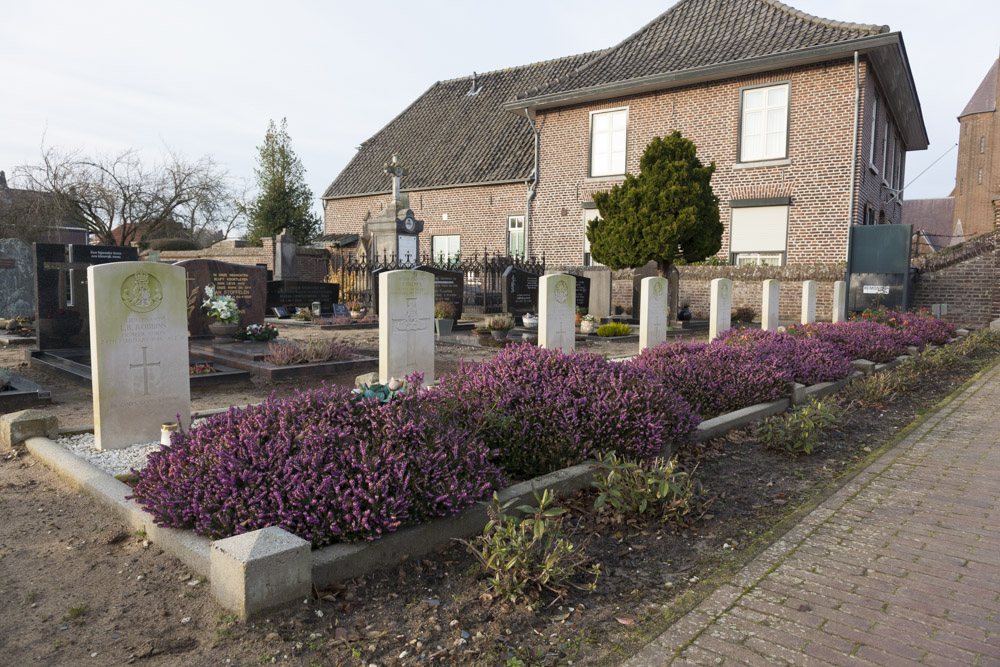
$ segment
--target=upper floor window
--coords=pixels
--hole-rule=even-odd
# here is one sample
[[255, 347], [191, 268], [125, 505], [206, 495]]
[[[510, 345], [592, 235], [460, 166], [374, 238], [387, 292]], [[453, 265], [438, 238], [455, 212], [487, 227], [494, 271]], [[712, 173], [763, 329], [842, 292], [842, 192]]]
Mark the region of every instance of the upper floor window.
[[525, 244], [524, 215], [508, 215], [507, 240], [507, 250], [510, 257], [524, 257], [525, 251]]
[[980, 148], [979, 152], [984, 154], [985, 150], [985, 136], [982, 136], [980, 140]]
[[889, 147], [889, 136], [892, 130], [892, 126], [887, 118], [885, 125], [885, 132], [883, 136], [881, 172], [888, 182], [886, 171], [887, 160]]
[[789, 84], [745, 89], [742, 93], [741, 112], [740, 162], [746, 162], [784, 158], [788, 157], [787, 142], [788, 144]]
[[431, 237], [432, 257], [432, 261], [440, 263], [446, 263], [459, 261], [460, 255], [460, 235], [434, 235]]
[[977, 184], [982, 184], [983, 169], [979, 167], [978, 172]]
[[626, 141], [628, 118], [628, 108], [591, 113], [590, 177], [602, 176], [624, 175], [626, 164]]
[[870, 166], [875, 170], [876, 161], [877, 131], [879, 124], [879, 106], [880, 100], [877, 92], [873, 92], [872, 105], [871, 134], [869, 144], [869, 150]]

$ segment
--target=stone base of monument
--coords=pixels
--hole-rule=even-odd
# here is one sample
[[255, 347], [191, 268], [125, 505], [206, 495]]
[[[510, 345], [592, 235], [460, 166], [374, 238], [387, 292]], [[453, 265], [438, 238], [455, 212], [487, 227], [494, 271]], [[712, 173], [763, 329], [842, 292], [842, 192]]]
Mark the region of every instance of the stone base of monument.
[[[80, 384], [90, 386], [92, 381], [89, 349], [75, 349], [53, 350], [25, 350], [25, 360], [32, 368], [61, 377]], [[190, 386], [195, 387], [204, 387], [250, 380], [250, 372], [218, 363], [213, 363], [214, 372], [190, 375]], [[189, 359], [190, 365], [203, 364], [214, 360], [201, 358], [192, 352]]]
[[257, 375], [272, 380], [283, 380], [304, 377], [320, 377], [334, 375], [350, 371], [364, 371], [378, 366], [377, 354], [368, 354], [362, 349], [356, 359], [291, 365], [275, 365], [266, 361], [269, 351], [269, 342], [245, 342], [219, 343], [209, 340], [192, 340], [190, 344], [191, 354], [210, 361]]
[[51, 392], [37, 384], [15, 373], [6, 388], [0, 392], [0, 413], [7, 413], [51, 404]]

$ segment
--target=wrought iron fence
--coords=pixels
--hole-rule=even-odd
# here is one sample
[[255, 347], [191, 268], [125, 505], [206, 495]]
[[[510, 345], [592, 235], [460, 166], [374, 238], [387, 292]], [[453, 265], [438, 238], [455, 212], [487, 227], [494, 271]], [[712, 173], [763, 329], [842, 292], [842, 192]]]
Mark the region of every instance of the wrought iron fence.
[[467, 313], [483, 314], [503, 312], [503, 273], [510, 266], [542, 276], [545, 270], [545, 257], [522, 258], [484, 251], [480, 253], [449, 258], [441, 254], [436, 259], [427, 254], [422, 254], [413, 262], [409, 256], [401, 260], [390, 254], [357, 259], [354, 255], [333, 257], [332, 275], [339, 276], [343, 301], [358, 300], [368, 307], [374, 305], [373, 273], [382, 270], [412, 269], [421, 266], [431, 266], [442, 269], [462, 272], [464, 276], [464, 296], [463, 311]]

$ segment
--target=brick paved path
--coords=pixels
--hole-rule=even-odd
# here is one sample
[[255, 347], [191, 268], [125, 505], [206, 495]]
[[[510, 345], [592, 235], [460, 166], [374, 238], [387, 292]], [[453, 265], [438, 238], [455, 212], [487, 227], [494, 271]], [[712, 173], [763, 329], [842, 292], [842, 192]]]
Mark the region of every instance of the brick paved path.
[[996, 366], [827, 500], [712, 595], [626, 664], [631, 667], [692, 664], [901, 665], [1000, 665], [1000, 366]]

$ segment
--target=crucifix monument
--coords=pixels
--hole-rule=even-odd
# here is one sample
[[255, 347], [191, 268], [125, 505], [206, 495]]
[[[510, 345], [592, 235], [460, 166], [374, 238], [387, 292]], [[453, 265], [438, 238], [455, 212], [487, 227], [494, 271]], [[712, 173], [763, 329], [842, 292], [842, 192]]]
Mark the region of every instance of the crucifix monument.
[[424, 385], [434, 381], [434, 275], [422, 271], [396, 270], [382, 273], [378, 282], [380, 310], [379, 315], [379, 381], [384, 384], [394, 377], [399, 379], [417, 372], [423, 373]]
[[91, 331], [90, 342], [96, 447], [103, 450], [128, 447], [133, 444], [159, 441], [162, 423], [175, 421], [178, 413], [186, 426], [190, 415], [190, 400], [185, 278], [184, 268], [175, 265], [147, 262], [120, 262], [87, 267]]
[[399, 258], [400, 263], [413, 267], [419, 264], [419, 236], [424, 224], [422, 220], [417, 220], [413, 212], [409, 207], [409, 197], [401, 192], [401, 179], [409, 172], [400, 164], [397, 154], [392, 154], [392, 160], [384, 165], [384, 172], [391, 177], [391, 200], [383, 211], [377, 216], [366, 221], [363, 228], [363, 238], [373, 255], [381, 260], [382, 256]]

